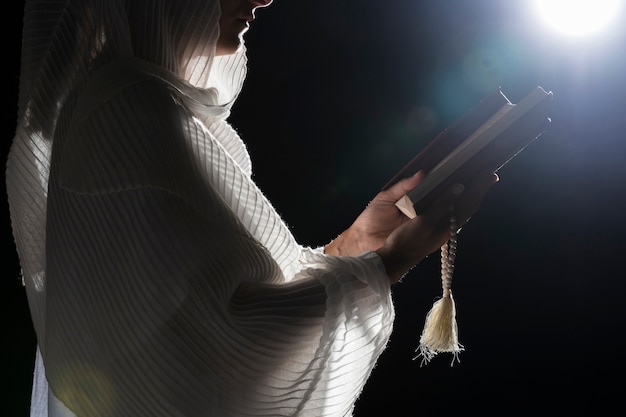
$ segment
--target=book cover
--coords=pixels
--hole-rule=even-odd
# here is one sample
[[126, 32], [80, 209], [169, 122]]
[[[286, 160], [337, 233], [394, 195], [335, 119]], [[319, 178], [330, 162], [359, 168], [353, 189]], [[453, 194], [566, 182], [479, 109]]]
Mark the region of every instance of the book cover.
[[413, 189], [397, 202], [398, 208], [411, 218], [416, 216], [441, 192], [457, 182], [466, 183], [475, 175], [486, 170], [497, 171], [543, 133], [550, 123], [549, 112], [553, 93], [537, 87], [515, 104], [510, 102], [500, 89], [486, 97], [454, 123], [444, 130], [395, 175], [391, 179], [383, 188], [383, 190], [403, 178], [408, 177], [423, 169], [427, 176]]

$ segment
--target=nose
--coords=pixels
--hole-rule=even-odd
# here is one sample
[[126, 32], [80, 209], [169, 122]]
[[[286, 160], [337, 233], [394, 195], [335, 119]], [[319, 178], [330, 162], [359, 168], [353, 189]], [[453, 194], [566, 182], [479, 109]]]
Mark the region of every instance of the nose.
[[256, 8], [261, 8], [269, 6], [273, 1], [274, 0], [250, 0], [250, 4], [251, 2], [256, 10]]

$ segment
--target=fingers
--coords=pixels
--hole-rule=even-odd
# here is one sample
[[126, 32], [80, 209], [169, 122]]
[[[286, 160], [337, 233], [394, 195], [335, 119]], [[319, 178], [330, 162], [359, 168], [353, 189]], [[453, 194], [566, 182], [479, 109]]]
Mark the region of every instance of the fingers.
[[437, 234], [448, 229], [449, 222], [452, 209], [461, 196], [465, 194], [465, 187], [461, 184], [455, 184], [439, 197], [423, 211], [420, 217], [424, 223], [430, 226], [433, 233]]
[[396, 201], [406, 194], [409, 191], [419, 184], [425, 176], [425, 174], [423, 171], [419, 171], [412, 176], [399, 181], [391, 187], [386, 191], [390, 197]]
[[[382, 246], [376, 250], [383, 262], [392, 283], [398, 281], [406, 271], [439, 248], [450, 237], [450, 217], [454, 213], [457, 223], [457, 227], [461, 227], [478, 208], [490, 186], [497, 182], [498, 178], [496, 174], [490, 172], [476, 176], [465, 185], [455, 184], [435, 199], [417, 216], [397, 227], [389, 235]], [[390, 189], [400, 197], [406, 192], [404, 187], [417, 183], [424, 177], [420, 174], [400, 182]]]
[[497, 174], [490, 172], [486, 172], [478, 175], [467, 185], [467, 188], [462, 197], [458, 199], [455, 205], [455, 213], [457, 218], [458, 228], [462, 227], [479, 208], [487, 192], [492, 185], [499, 181]]
[[492, 172], [486, 172], [480, 174], [475, 177], [465, 186], [461, 184], [456, 184], [451, 187], [424, 210], [420, 216], [423, 222], [430, 226], [434, 234], [448, 230], [451, 213], [455, 215], [458, 227], [461, 228], [478, 209], [490, 187], [498, 181], [498, 176]]

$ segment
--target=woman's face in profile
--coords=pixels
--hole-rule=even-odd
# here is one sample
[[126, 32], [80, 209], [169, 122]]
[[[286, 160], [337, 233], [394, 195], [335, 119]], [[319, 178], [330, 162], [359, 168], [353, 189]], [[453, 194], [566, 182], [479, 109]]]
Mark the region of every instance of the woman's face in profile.
[[221, 10], [221, 14], [219, 22], [220, 30], [220, 34], [217, 45], [216, 55], [225, 55], [237, 52], [241, 45], [241, 38], [248, 29], [250, 24], [255, 18], [255, 9], [269, 6], [273, 0], [220, 0]]

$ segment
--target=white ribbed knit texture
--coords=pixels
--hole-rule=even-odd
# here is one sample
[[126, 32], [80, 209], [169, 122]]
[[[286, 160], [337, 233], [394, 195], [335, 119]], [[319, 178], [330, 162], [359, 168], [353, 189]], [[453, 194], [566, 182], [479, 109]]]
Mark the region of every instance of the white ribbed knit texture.
[[371, 252], [355, 258], [331, 257], [299, 245], [267, 199], [252, 181], [250, 159], [243, 143], [225, 120], [245, 78], [245, 51], [228, 57], [213, 58], [219, 8], [216, 1], [27, 0], [26, 7], [18, 128], [9, 157], [6, 176], [12, 224], [40, 353], [35, 371], [32, 415], [37, 417], [282, 416], [348, 416], [391, 332], [394, 314], [387, 277], [379, 258]]

